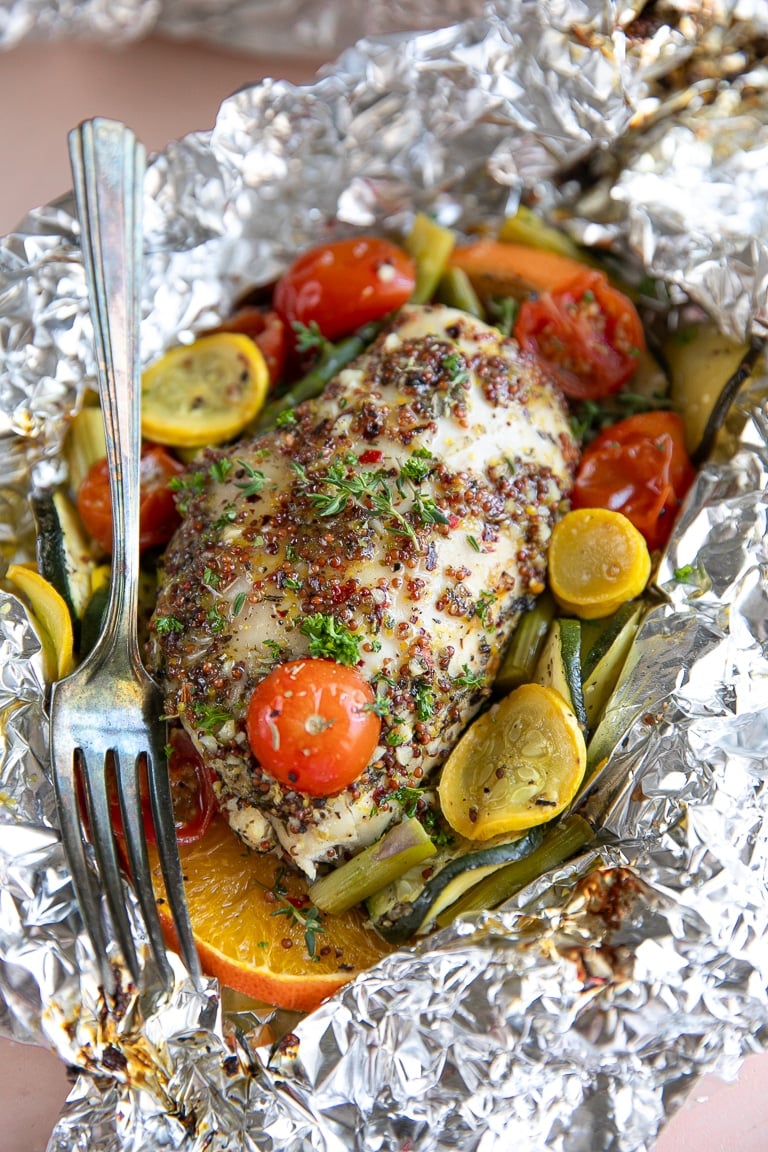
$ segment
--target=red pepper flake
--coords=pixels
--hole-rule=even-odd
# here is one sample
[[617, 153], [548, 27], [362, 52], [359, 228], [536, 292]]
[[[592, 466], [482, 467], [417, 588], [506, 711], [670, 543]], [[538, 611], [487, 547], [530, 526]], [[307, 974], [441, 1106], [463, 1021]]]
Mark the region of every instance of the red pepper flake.
[[361, 464], [377, 464], [381, 462], [383, 458], [383, 452], [380, 450], [372, 449], [368, 449], [360, 455], [358, 459]]
[[448, 517], [448, 527], [452, 530], [458, 526], [460, 522], [460, 518], [454, 514], [450, 514]]

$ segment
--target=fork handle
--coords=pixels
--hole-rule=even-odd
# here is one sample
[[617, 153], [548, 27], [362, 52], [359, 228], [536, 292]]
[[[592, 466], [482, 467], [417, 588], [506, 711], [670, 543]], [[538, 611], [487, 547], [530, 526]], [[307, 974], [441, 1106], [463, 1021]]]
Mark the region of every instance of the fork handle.
[[140, 402], [140, 370], [139, 345], [143, 191], [146, 158], [145, 149], [129, 128], [119, 122], [98, 118], [83, 122], [69, 134], [70, 153], [90, 309], [93, 319], [99, 395], [104, 419], [112, 505], [113, 539], [111, 588], [104, 623], [102, 645], [123, 648], [133, 666], [139, 661], [136, 634], [139, 566]]

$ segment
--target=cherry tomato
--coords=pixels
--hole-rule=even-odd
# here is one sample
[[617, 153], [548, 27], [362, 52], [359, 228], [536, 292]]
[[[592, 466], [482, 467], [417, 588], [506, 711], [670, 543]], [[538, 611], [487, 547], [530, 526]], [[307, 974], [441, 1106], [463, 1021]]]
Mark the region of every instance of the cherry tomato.
[[356, 779], [367, 765], [378, 742], [381, 723], [371, 708], [376, 698], [370, 685], [354, 668], [321, 659], [308, 658], [279, 665], [256, 686], [250, 702], [247, 718], [247, 733], [253, 753], [265, 770], [287, 788], [315, 796], [328, 796], [339, 792]]
[[269, 372], [270, 386], [274, 387], [283, 377], [285, 368], [286, 350], [286, 334], [284, 322], [274, 310], [265, 311], [255, 306], [242, 307], [228, 320], [212, 331], [217, 332], [231, 332], [243, 334], [251, 338], [259, 347], [265, 359]]
[[573, 508], [602, 507], [622, 512], [642, 534], [651, 550], [663, 546], [668, 539], [679, 507], [695, 476], [695, 470], [686, 452], [684, 425], [679, 415], [665, 411], [655, 411], [632, 416], [607, 429], [585, 448], [571, 497]]
[[616, 392], [629, 380], [636, 368], [639, 354], [645, 347], [643, 328], [635, 307], [625, 295], [612, 287], [602, 273], [586, 269], [561, 288], [525, 301], [521, 306], [515, 326], [515, 335], [522, 347], [532, 352], [543, 364], [564, 393], [572, 399], [599, 399]]
[[[167, 544], [180, 521], [172, 492], [168, 486], [168, 480], [184, 471], [184, 466], [160, 445], [145, 444], [142, 450], [140, 469], [140, 550]], [[107, 553], [112, 551], [112, 511], [107, 460], [103, 458], [93, 464], [82, 482], [77, 497], [77, 509], [88, 532]]]
[[287, 325], [300, 324], [308, 326], [315, 322], [326, 339], [332, 341], [353, 331], [367, 322], [379, 319], [405, 304], [412, 294], [415, 283], [415, 269], [411, 257], [404, 251], [388, 241], [376, 238], [352, 238], [312, 248], [298, 257], [278, 281], [273, 298], [273, 306]]
[[[216, 808], [216, 803], [209, 772], [203, 760], [188, 734], [182, 728], [173, 728], [170, 734], [170, 749], [168, 767], [174, 811], [177, 840], [179, 844], [191, 844], [201, 839], [209, 827]], [[152, 819], [146, 771], [142, 769], [140, 776], [140, 791], [146, 840], [150, 843], [156, 843], [156, 835]], [[116, 794], [113, 790], [110, 801], [112, 823], [118, 835], [124, 836], [122, 816]]]

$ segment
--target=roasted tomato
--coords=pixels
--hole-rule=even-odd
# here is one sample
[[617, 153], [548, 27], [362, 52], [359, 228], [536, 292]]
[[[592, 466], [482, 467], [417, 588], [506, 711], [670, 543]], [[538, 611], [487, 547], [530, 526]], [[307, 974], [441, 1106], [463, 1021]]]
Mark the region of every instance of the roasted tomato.
[[[140, 550], [163, 545], [169, 541], [180, 521], [169, 482], [172, 478], [184, 471], [184, 466], [163, 447], [146, 443], [142, 450], [140, 469]], [[80, 516], [88, 532], [107, 553], [112, 551], [112, 510], [107, 459], [103, 458], [93, 464], [82, 482], [77, 497], [77, 505]]]
[[571, 498], [573, 508], [609, 508], [623, 513], [643, 535], [650, 549], [660, 548], [668, 540], [678, 509], [695, 476], [695, 470], [686, 452], [684, 424], [680, 416], [669, 411], [654, 411], [630, 417], [607, 429], [585, 448]]
[[[190, 844], [202, 839], [209, 827], [216, 809], [216, 804], [210, 775], [204, 762], [188, 734], [182, 728], [173, 728], [170, 734], [168, 768], [174, 812], [177, 839], [180, 844]], [[142, 769], [140, 776], [140, 792], [146, 838], [149, 843], [156, 844], [156, 835], [152, 818], [146, 771]], [[116, 792], [112, 791], [110, 802], [112, 823], [118, 835], [124, 835], [122, 816]]]
[[515, 326], [515, 335], [521, 345], [537, 357], [567, 396], [577, 400], [602, 398], [619, 390], [632, 376], [645, 343], [642, 325], [633, 303], [622, 293], [611, 286], [603, 274], [586, 269], [561, 288], [525, 301], [521, 306]]
[[254, 306], [240, 308], [232, 317], [216, 328], [212, 332], [231, 332], [243, 334], [251, 338], [260, 349], [268, 367], [270, 386], [274, 387], [283, 377], [285, 368], [286, 350], [286, 332], [284, 322], [274, 310], [263, 310]]
[[370, 760], [378, 741], [381, 723], [372, 709], [376, 699], [370, 684], [353, 668], [322, 659], [307, 658], [279, 665], [257, 685], [251, 698], [247, 718], [247, 731], [252, 751], [263, 768], [286, 788], [317, 796], [328, 796], [339, 792], [358, 777]]
[[361, 237], [334, 242], [313, 248], [299, 256], [278, 281], [273, 298], [274, 308], [288, 326], [316, 324], [325, 339], [332, 341], [353, 331], [367, 322], [379, 319], [405, 304], [412, 294], [415, 283], [415, 271], [412, 259], [406, 252], [386, 240]]

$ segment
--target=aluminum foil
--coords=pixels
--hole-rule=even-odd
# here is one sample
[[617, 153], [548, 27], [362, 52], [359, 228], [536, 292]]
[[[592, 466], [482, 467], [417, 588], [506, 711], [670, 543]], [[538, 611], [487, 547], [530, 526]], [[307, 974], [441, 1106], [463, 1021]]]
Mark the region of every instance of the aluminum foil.
[[485, 0], [346, 0], [345, 4], [335, 0], [121, 0], [120, 4], [111, 0], [8, 0], [0, 12], [0, 49], [8, 49], [27, 38], [47, 40], [81, 38], [117, 43], [138, 39], [152, 32], [184, 40], [200, 40], [262, 55], [306, 56], [314, 59], [327, 58], [366, 36], [429, 30], [484, 14]]
[[[767, 371], [760, 366], [733, 411], [726, 449], [702, 470], [659, 573], [660, 596], [636, 643], [629, 673], [611, 703], [611, 755], [580, 804], [599, 833], [594, 847], [525, 890], [501, 911], [459, 924], [388, 958], [303, 1020], [230, 1006], [213, 982], [196, 991], [175, 957], [173, 991], [137, 993], [125, 980], [116, 1001], [105, 1004], [59, 848], [46, 754], [46, 711], [40, 646], [21, 603], [5, 592], [0, 599], [0, 1025], [11, 1036], [46, 1044], [81, 1072], [48, 1148], [57, 1152], [296, 1150], [551, 1149], [562, 1152], [645, 1149], [698, 1074], [728, 1074], [768, 1040], [768, 825], [766, 807], [768, 645], [765, 525], [768, 484]], [[462, 25], [413, 37], [364, 40], [308, 88], [267, 81], [224, 102], [211, 132], [188, 137], [153, 159], [146, 183], [147, 252], [141, 336], [143, 360], [216, 319], [251, 285], [270, 280], [296, 249], [321, 237], [362, 228], [404, 229], [418, 207], [463, 230], [494, 222], [526, 192], [580, 235], [589, 230], [642, 271], [644, 261], [697, 300], [702, 290], [725, 331], [762, 330], [763, 186], [757, 172], [751, 200], [743, 183], [744, 157], [710, 129], [709, 116], [728, 95], [727, 120], [765, 119], [765, 90], [749, 38], [757, 15], [741, 1], [656, 5], [653, 23], [632, 23], [632, 9], [591, 0], [555, 0], [535, 6], [519, 0]], [[67, 420], [93, 375], [90, 327], [70, 201], [33, 212], [0, 246], [0, 493], [3, 556], [27, 554], [33, 545], [24, 499], [32, 484], [51, 483], [62, 474], [60, 447]], [[723, 194], [707, 198], [706, 228], [682, 227], [663, 182], [682, 178], [672, 144], [682, 130], [695, 134], [699, 171]], [[729, 213], [718, 228], [716, 201]], [[650, 172], [657, 197], [645, 197]]]

